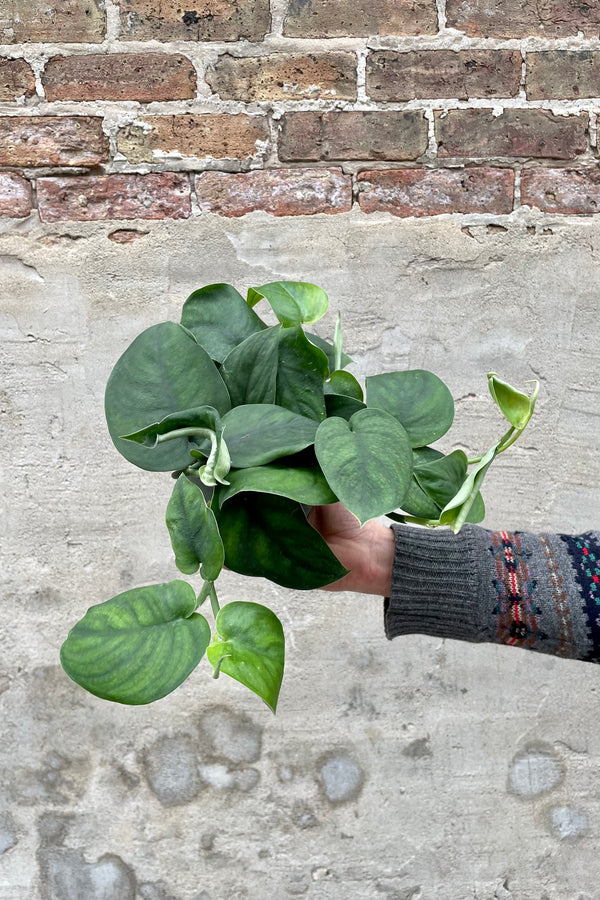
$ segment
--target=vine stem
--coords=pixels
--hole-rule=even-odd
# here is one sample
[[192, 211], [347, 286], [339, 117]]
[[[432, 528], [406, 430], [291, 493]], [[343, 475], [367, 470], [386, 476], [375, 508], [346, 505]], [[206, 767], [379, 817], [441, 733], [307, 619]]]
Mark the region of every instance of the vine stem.
[[210, 583], [210, 587], [208, 595], [210, 599], [212, 611], [215, 618], [215, 620], [220, 608], [214, 584], [215, 583]]
[[[502, 437], [497, 444], [497, 448], [496, 455], [502, 452], [513, 443], [515, 442], [524, 429], [516, 429], [512, 426]], [[472, 465], [481, 462], [485, 455], [484, 453], [478, 456], [467, 460], [467, 465]]]
[[225, 654], [221, 656], [214, 667], [212, 675], [213, 678], [216, 679], [219, 677], [221, 666], [224, 660], [231, 657], [231, 654]]
[[211, 592], [214, 588], [214, 583], [209, 581], [205, 581], [198, 597], [197, 608], [199, 608], [206, 600], [210, 595]]

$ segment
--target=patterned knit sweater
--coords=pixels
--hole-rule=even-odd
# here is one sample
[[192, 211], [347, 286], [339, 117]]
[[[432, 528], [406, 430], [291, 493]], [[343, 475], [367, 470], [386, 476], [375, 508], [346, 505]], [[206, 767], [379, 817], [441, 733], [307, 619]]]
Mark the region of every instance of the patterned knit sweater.
[[475, 642], [495, 642], [600, 663], [600, 532], [596, 531], [577, 536], [488, 531], [478, 526], [466, 525], [457, 536], [445, 529], [433, 530], [398, 525], [393, 527], [396, 543], [391, 595], [385, 602], [385, 627], [388, 638], [409, 633], [420, 633]]

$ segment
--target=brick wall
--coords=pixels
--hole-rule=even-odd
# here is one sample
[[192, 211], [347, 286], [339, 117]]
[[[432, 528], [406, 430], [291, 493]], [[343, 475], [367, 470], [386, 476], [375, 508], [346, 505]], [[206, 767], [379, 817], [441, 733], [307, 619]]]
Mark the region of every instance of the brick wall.
[[562, 0], [430, 0], [194, 0], [189, 10], [178, 0], [57, 0], [49, 5], [13, 0], [0, 11], [0, 215], [22, 217], [38, 213], [43, 222], [71, 220], [183, 218], [208, 212], [237, 217], [258, 208], [275, 215], [382, 211], [401, 216], [429, 216], [444, 213], [508, 214], [523, 204], [549, 213], [592, 214], [600, 208], [596, 114], [600, 96], [600, 6]]

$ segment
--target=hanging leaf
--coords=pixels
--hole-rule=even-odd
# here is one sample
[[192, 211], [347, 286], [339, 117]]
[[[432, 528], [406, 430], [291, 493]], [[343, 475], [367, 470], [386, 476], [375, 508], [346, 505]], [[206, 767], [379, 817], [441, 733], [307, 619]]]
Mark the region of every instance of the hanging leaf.
[[340, 418], [327, 418], [318, 428], [315, 440], [315, 449], [318, 461], [331, 488], [341, 501], [358, 519], [361, 525], [370, 519], [387, 513], [401, 506], [402, 501], [410, 486], [413, 464], [409, 439], [403, 427], [390, 414], [378, 409], [367, 409], [356, 412], [348, 422]]
[[200, 574], [205, 581], [215, 582], [224, 564], [224, 550], [217, 523], [213, 512], [207, 505], [202, 491], [199, 486], [182, 474], [175, 484], [166, 512], [166, 521], [178, 569], [185, 574], [194, 574], [201, 564]]
[[304, 590], [311, 590], [333, 582], [348, 573], [331, 551], [321, 535], [308, 523], [300, 505], [283, 497], [244, 492], [227, 500], [216, 515], [225, 550], [225, 567], [241, 574], [268, 578], [281, 586]]
[[281, 464], [280, 461], [266, 465], [232, 471], [229, 478], [229, 485], [219, 490], [218, 499], [220, 506], [236, 494], [247, 491], [272, 494], [288, 498], [309, 506], [330, 504], [336, 502], [337, 498], [330, 488], [323, 474], [318, 468], [297, 467]]
[[447, 432], [452, 423], [454, 415], [454, 404], [452, 396], [444, 383], [433, 373], [423, 370], [409, 370], [400, 372], [388, 373], [366, 377], [366, 400], [368, 408], [378, 408], [386, 411], [392, 415], [401, 423], [408, 433], [412, 447], [423, 447], [437, 440]]
[[285, 643], [281, 622], [273, 612], [264, 606], [250, 602], [234, 601], [221, 608], [216, 617], [216, 632], [207, 652], [207, 657], [213, 668], [215, 676], [223, 672], [247, 687], [264, 700], [275, 714], [284, 670]]
[[223, 417], [223, 423], [227, 445], [233, 468], [241, 468], [262, 465], [280, 457], [295, 453], [313, 444], [318, 424], [312, 419], [306, 418], [274, 404], [250, 404], [236, 407]]
[[260, 332], [267, 327], [248, 305], [235, 288], [228, 284], [211, 284], [193, 292], [184, 303], [181, 319], [181, 324], [189, 329], [197, 341], [217, 363], [221, 363], [233, 349], [251, 335]]
[[140, 334], [125, 351], [115, 365], [108, 380], [105, 396], [105, 413], [110, 435], [119, 452], [128, 460], [143, 469], [155, 471], [167, 471], [185, 467], [189, 462], [189, 440], [182, 438], [152, 449], [124, 439], [120, 436], [133, 434], [180, 410], [186, 410], [202, 405], [214, 407], [221, 415], [232, 406], [227, 390], [219, 373], [206, 351], [179, 324], [167, 322], [150, 327]]
[[249, 307], [254, 307], [261, 299], [266, 299], [281, 324], [287, 327], [301, 325], [305, 323], [314, 323], [324, 315], [328, 307], [328, 297], [323, 289], [312, 284], [299, 282], [280, 281], [249, 289], [247, 301]]
[[168, 583], [148, 586], [126, 591], [103, 603], [91, 607], [70, 632], [61, 649], [61, 663], [68, 676], [91, 693], [104, 699], [132, 705], [147, 704], [168, 694], [184, 681], [198, 664], [205, 652], [210, 639], [210, 628], [205, 619], [195, 612], [196, 597], [191, 585], [177, 580]]

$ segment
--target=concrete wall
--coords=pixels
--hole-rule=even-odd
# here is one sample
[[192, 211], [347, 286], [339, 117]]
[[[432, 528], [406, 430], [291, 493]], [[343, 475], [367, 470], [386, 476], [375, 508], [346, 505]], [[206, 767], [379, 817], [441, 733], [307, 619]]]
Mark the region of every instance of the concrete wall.
[[[379, 598], [294, 592], [225, 573], [221, 593], [224, 602], [242, 597], [272, 604], [287, 629], [287, 668], [276, 718], [258, 699], [226, 677], [212, 682], [206, 662], [172, 695], [146, 708], [125, 708], [94, 699], [68, 680], [58, 665], [58, 651], [68, 629], [88, 606], [129, 587], [177, 577], [163, 516], [172, 480], [131, 468], [113, 449], [104, 427], [102, 403], [105, 380], [117, 356], [142, 328], [177, 315], [190, 291], [213, 281], [227, 280], [241, 289], [277, 278], [312, 280], [328, 289], [333, 310], [341, 309], [357, 375], [404, 367], [429, 367], [446, 380], [457, 400], [456, 444], [475, 451], [487, 447], [502, 425], [487, 395], [485, 373], [492, 368], [514, 383], [540, 378], [540, 404], [526, 437], [490, 472], [486, 492], [489, 526], [572, 530], [600, 527], [600, 444], [598, 335], [600, 227], [597, 220], [544, 216], [522, 210], [501, 220], [446, 216], [419, 222], [357, 213], [278, 220], [258, 212], [233, 221], [209, 215], [178, 222], [143, 223], [138, 239], [123, 245], [107, 239], [115, 223], [40, 225], [36, 218], [0, 221], [0, 281], [3, 546], [2, 550], [0, 892], [2, 900], [247, 900], [296, 896], [351, 900], [590, 900], [600, 897], [599, 672], [594, 666], [497, 646], [475, 646], [417, 636], [385, 641]], [[321, 322], [321, 333], [332, 332], [334, 315]]]

